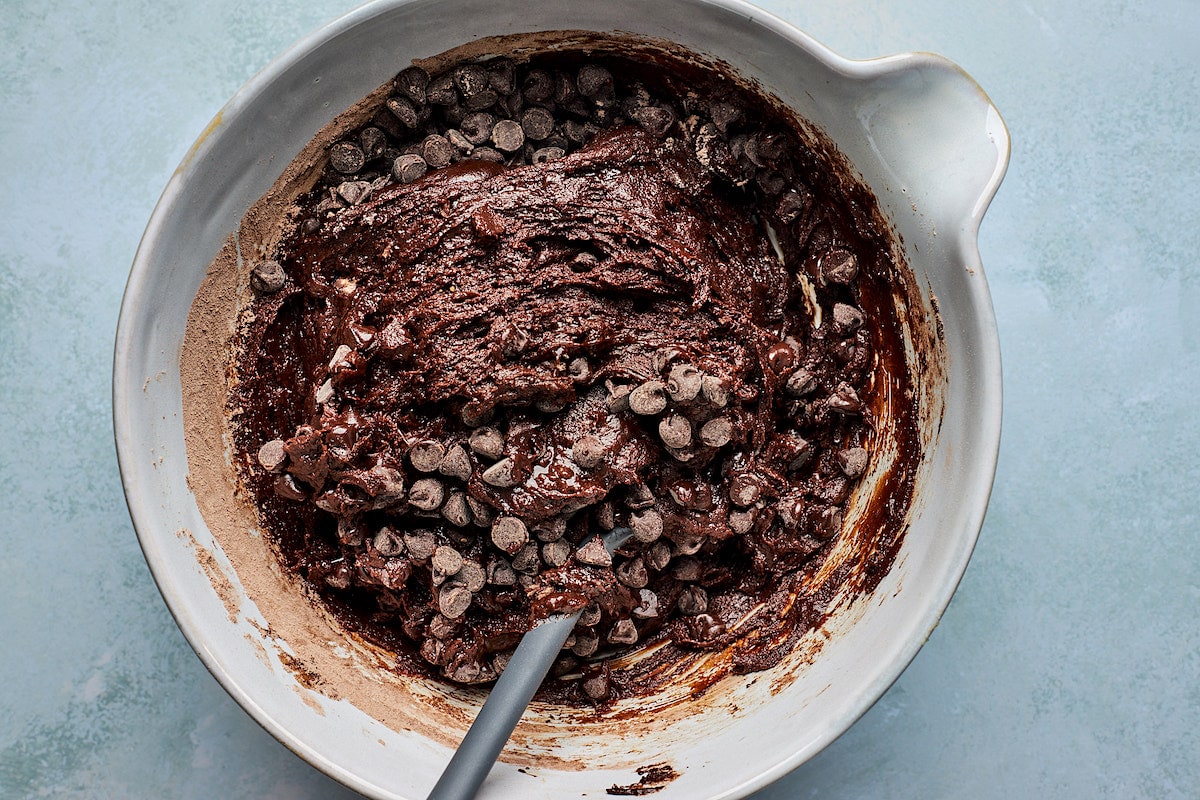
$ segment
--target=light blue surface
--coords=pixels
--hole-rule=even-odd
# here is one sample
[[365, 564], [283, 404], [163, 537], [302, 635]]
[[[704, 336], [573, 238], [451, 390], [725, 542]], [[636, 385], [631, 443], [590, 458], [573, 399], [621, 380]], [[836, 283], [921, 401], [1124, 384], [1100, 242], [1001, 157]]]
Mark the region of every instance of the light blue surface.
[[[1122, 3], [812, 2], [762, 3], [844, 55], [865, 57], [905, 50], [934, 50], [958, 62], [987, 90], [1009, 124], [1014, 146], [1010, 171], [983, 226], [980, 245], [995, 301], [1005, 363], [1005, 430], [992, 505], [974, 559], [940, 626], [902, 678], [853, 729], [813, 760], [756, 798], [1200, 798], [1200, 582], [1197, 536], [1200, 367], [1200, 69], [1200, 5], [1194, 2]], [[346, 2], [9, 2], [0, 15], [0, 502], [0, 797], [340, 798], [353, 796], [280, 747], [228, 698], [189, 649], [152, 583], [124, 507], [111, 437], [109, 394], [112, 340], [121, 292], [143, 226], [175, 166], [217, 110], [250, 75], [297, 38], [350, 7]]]

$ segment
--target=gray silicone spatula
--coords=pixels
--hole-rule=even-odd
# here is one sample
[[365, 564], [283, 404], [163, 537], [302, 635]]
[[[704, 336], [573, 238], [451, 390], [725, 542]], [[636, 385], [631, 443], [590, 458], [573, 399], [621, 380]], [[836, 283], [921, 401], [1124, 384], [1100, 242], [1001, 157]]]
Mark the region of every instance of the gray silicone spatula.
[[[471, 800], [489, 773], [498, 756], [576, 624], [581, 611], [566, 615], [552, 615], [525, 634], [458, 748], [427, 800]], [[603, 537], [604, 546], [611, 555], [633, 532], [628, 528], [617, 527]]]

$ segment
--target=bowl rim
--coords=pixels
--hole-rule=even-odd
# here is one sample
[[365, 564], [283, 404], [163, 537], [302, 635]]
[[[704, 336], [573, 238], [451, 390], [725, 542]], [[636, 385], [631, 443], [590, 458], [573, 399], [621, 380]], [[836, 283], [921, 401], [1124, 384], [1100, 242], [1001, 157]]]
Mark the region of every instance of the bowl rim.
[[[857, 692], [858, 700], [827, 726], [827, 732], [812, 743], [713, 798], [742, 797], [774, 782], [823, 750], [862, 717], [898, 679], [936, 628], [959, 585], [979, 537], [993, 485], [999, 453], [1002, 411], [1002, 376], [999, 338], [990, 294], [978, 252], [978, 233], [982, 220], [1003, 179], [1011, 157], [1010, 135], [1001, 115], [979, 84], [957, 64], [937, 54], [915, 51], [859, 60], [843, 57], [791, 23], [744, 0], [688, 0], [745, 17], [807, 53], [831, 71], [861, 82], [918, 68], [949, 72], [966, 82], [994, 116], [998, 127], [992, 131], [998, 157], [961, 229], [953, 232], [955, 253], [979, 271], [981, 280], [970, 281], [966, 289], [980, 314], [979, 367], [985, 407], [977, 409], [980, 438], [987, 450], [974, 453], [980, 468], [967, 505], [971, 509], [953, 555], [953, 575], [925, 605], [925, 612], [915, 627], [924, 633], [905, 641], [899, 656]], [[112, 396], [114, 437], [122, 488], [139, 543], [153, 579], [180, 631], [212, 676], [253, 720], [291, 751], [345, 786], [368, 795], [379, 788], [324, 756], [275, 719], [240, 683], [217, 663], [180, 593], [170, 583], [156, 540], [150, 532], [154, 513], [132, 484], [136, 424], [130, 415], [122, 414], [139, 380], [127, 372], [126, 355], [133, 347], [134, 307], [154, 266], [148, 258], [166, 218], [177, 201], [190, 166], [205, 151], [224, 120], [235, 116], [305, 55], [371, 19], [420, 0], [372, 0], [318, 26], [274, 57], [225, 103], [186, 152], [157, 201], [138, 246], [122, 296], [114, 344]]]

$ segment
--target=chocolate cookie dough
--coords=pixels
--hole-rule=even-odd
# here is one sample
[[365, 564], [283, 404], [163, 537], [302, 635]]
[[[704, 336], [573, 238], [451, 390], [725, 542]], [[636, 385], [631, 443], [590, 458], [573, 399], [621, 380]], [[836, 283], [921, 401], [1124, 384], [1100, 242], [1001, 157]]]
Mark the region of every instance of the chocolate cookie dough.
[[[558, 51], [518, 64], [505, 58], [463, 63], [438, 74], [407, 68], [369, 124], [330, 146], [325, 171], [275, 252], [252, 269], [254, 297], [239, 335], [232, 407], [237, 461], [286, 568], [314, 587], [347, 626], [400, 654], [404, 664], [465, 684], [495, 679], [524, 631], [548, 613], [584, 609], [556, 671], [560, 697], [597, 702], [648, 689], [634, 673], [610, 669], [610, 657], [656, 643], [656, 660], [690, 649], [725, 650], [731, 671], [761, 670], [775, 664], [824, 613], [823, 601], [802, 588], [843, 528], [849, 498], [872, 464], [873, 402], [881, 363], [902, 358], [886, 280], [892, 255], [865, 194], [830, 165], [774, 102], [682, 61]], [[607, 555], [597, 536], [617, 525], [630, 526], [635, 536], [613, 556]], [[907, 507], [912, 482], [892, 485], [894, 507]], [[905, 394], [904, 370], [896, 369], [890, 391]]]

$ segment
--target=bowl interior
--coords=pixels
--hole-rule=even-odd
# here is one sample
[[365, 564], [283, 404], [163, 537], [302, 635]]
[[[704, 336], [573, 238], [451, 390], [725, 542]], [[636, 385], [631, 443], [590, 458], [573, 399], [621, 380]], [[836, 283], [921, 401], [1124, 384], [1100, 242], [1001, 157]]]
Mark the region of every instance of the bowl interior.
[[[812, 664], [799, 656], [766, 673], [727, 680], [684, 714], [630, 716], [619, 739], [609, 730], [567, 732], [553, 709], [539, 708], [488, 780], [488, 791], [556, 797], [638, 782], [635, 766], [667, 762], [679, 775], [657, 795], [663, 798], [731, 797], [747, 794], [809, 758], [842, 732], [886, 690], [930, 633], [962, 574], [981, 524], [995, 464], [1000, 414], [999, 358], [991, 306], [975, 243], [976, 228], [1007, 163], [1007, 138], [997, 113], [977, 86], [951, 64], [932, 56], [902, 56], [865, 63], [842, 60], [793, 29], [743, 3], [633, 0], [587, 4], [541, 0], [517, 5], [468, 0], [417, 0], [366, 5], [295, 46], [260, 73], [235, 96], [188, 154], [166, 188], [137, 254], [122, 307], [114, 372], [114, 417], [121, 469], [130, 510], [154, 577], [187, 638], [228, 691], [273, 734], [316, 766], [371, 797], [424, 797], [450, 755], [446, 745], [468, 725], [479, 695], [409, 688], [414, 709], [434, 697], [458, 719], [458, 730], [433, 738], [416, 720], [386, 724], [296, 666], [298, 644], [271, 636], [271, 599], [250, 595], [222, 545], [209, 529], [188, 481], [180, 361], [189, 309], [209, 264], [247, 211], [320, 128], [409, 63], [484, 36], [543, 30], [621, 31], [670, 40], [729, 64], [776, 95], [832, 138], [874, 192], [900, 237], [914, 276], [916, 314], [938, 341], [939, 357], [924, 366], [922, 404], [927, 445], [910, 528], [894, 566], [871, 596], [837, 613], [817, 636], [824, 644]], [[317, 626], [315, 642], [355, 665], [369, 683], [372, 653], [356, 651]]]

